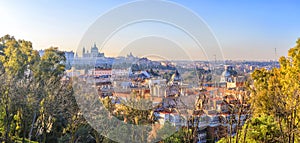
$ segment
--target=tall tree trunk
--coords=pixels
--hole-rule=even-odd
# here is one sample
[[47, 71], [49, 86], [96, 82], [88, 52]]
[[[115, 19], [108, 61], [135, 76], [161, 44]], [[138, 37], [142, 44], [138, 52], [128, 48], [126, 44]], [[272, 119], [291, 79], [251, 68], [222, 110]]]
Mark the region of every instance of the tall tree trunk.
[[[291, 131], [292, 119], [286, 119], [288, 120], [288, 143], [291, 143]], [[290, 116], [292, 118], [292, 114], [294, 113], [291, 113]]]
[[296, 109], [294, 109], [293, 113], [294, 111], [293, 115], [293, 119], [292, 130], [292, 143], [294, 143], [294, 137], [295, 139], [294, 133], [295, 125], [296, 113]]
[[101, 135], [95, 130], [93, 132], [94, 134], [96, 143], [101, 143], [101, 140], [99, 136]]
[[282, 138], [281, 142], [285, 142], [286, 141], [285, 138], [286, 140], [286, 135], [283, 130], [282, 119], [281, 120], [279, 116], [278, 118], [279, 122], [278, 120], [279, 124], [279, 125], [282, 137], [281, 135], [281, 139]]
[[246, 142], [246, 138], [249, 124], [247, 122], [246, 125], [244, 133], [243, 142], [244, 143]]
[[[27, 131], [26, 124], [26, 118], [24, 117], [25, 115], [24, 114], [27, 114], [25, 113], [26, 111], [21, 113], [23, 113], [23, 115], [22, 117], [21, 115], [21, 117], [23, 128], [22, 142], [23, 143], [25, 143], [26, 131]], [[20, 110], [22, 111], [22, 109]]]
[[240, 125], [241, 111], [242, 113], [241, 108], [243, 107], [240, 107], [238, 115], [238, 120], [236, 130], [236, 143], [240, 142], [239, 141], [239, 129]]
[[6, 101], [5, 109], [5, 113], [6, 115], [5, 114], [6, 119], [6, 123], [5, 134], [5, 139], [8, 143], [9, 139], [10, 125], [9, 113], [8, 104]]
[[31, 140], [33, 128], [34, 128], [34, 124], [36, 119], [36, 111], [34, 111], [34, 114], [31, 125], [28, 137], [29, 139], [30, 140]]
[[[232, 138], [231, 134], [232, 136], [232, 129], [233, 123], [232, 119], [233, 121], [232, 116], [235, 115], [231, 113], [231, 115], [229, 121], [230, 126], [229, 135], [229, 142], [231, 143]], [[233, 112], [232, 110], [231, 112]], [[227, 129], [228, 131], [228, 128]]]

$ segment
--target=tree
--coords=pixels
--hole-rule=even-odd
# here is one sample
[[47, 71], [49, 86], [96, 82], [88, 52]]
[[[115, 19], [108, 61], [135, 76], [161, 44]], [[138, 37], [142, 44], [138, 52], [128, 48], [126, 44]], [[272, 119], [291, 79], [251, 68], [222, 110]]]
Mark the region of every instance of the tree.
[[59, 51], [55, 46], [45, 50], [45, 53], [41, 58], [36, 50], [33, 50], [31, 42], [23, 40], [17, 40], [12, 36], [6, 35], [0, 38], [0, 113], [0, 142], [30, 142], [33, 140], [40, 142], [84, 142], [88, 141], [95, 142], [110, 141], [104, 139], [104, 137], [98, 134], [85, 120], [80, 112], [75, 100], [73, 96], [74, 92], [72, 84], [72, 79], [64, 78], [65, 66], [64, 64], [66, 59], [63, 52]]
[[[239, 136], [241, 136], [241, 131], [243, 124], [244, 121], [248, 120], [249, 116], [251, 113], [251, 111], [249, 107], [249, 94], [248, 90], [244, 91], [243, 90], [239, 91], [234, 91], [233, 90], [234, 94], [228, 95], [224, 97], [223, 104], [224, 102], [228, 110], [229, 116], [224, 118], [223, 119], [222, 121], [229, 126], [229, 131], [227, 131], [227, 137], [223, 138], [225, 139], [229, 142], [235, 142], [237, 143], [241, 141], [243, 139]], [[235, 134], [235, 139], [233, 139], [232, 134]]]
[[157, 134], [160, 134], [163, 140], [159, 142], [164, 143], [176, 143], [189, 142], [193, 142], [193, 139], [187, 138], [187, 136], [189, 136], [193, 135], [193, 131], [190, 129], [186, 128], [182, 128], [178, 129], [178, 131], [173, 134], [170, 133], [174, 133], [170, 131], [172, 131], [176, 129], [176, 128], [170, 124], [171, 123], [166, 122], [161, 129], [159, 129]]
[[[19, 135], [23, 130], [23, 141], [26, 125], [26, 106], [27, 98], [26, 94], [19, 94], [25, 91], [30, 84], [29, 72], [33, 67], [35, 62], [38, 58], [37, 52], [33, 50], [31, 42], [23, 40], [17, 40], [12, 36], [6, 35], [0, 38], [0, 50], [1, 52], [0, 57], [1, 69], [2, 73], [0, 78], [3, 83], [1, 87], [1, 111], [4, 117], [2, 125], [4, 128], [4, 137], [6, 141], [10, 142], [10, 136], [15, 134], [16, 129]], [[20, 122], [22, 122], [22, 129], [19, 128]]]
[[[66, 59], [65, 58], [64, 53], [60, 51], [56, 48], [51, 47], [51, 48], [45, 50], [45, 52], [40, 61], [34, 70], [34, 76], [36, 84], [36, 88], [38, 88], [40, 97], [38, 107], [39, 105], [39, 116], [36, 120], [40, 123], [39, 130], [39, 134], [41, 134], [43, 139], [42, 142], [46, 142], [47, 134], [51, 133], [53, 135], [58, 137], [62, 135], [56, 133], [61, 132], [63, 128], [55, 128], [54, 124], [58, 124], [60, 120], [62, 123], [64, 119], [61, 114], [64, 113], [59, 109], [65, 109], [60, 107], [60, 102], [66, 94], [67, 90], [66, 89], [66, 85], [61, 82], [61, 80], [64, 74], [63, 73], [65, 69], [65, 65], [64, 64]], [[52, 133], [52, 127], [53, 129], [57, 131]]]
[[[235, 142], [235, 141], [239, 142], [243, 142], [243, 143], [247, 142], [256, 143], [275, 143], [280, 142], [280, 131], [278, 123], [275, 120], [272, 116], [270, 116], [262, 115], [264, 116], [252, 118], [250, 121], [249, 119], [245, 125], [244, 125], [242, 130], [240, 131], [239, 131], [241, 136], [239, 140], [237, 137], [238, 136], [233, 137], [231, 142]], [[223, 138], [217, 143], [226, 143], [229, 141], [225, 138]], [[247, 132], [246, 134], [244, 133]]]
[[[120, 129], [116, 130], [119, 133], [126, 128], [127, 132], [124, 132], [123, 136], [124, 140], [118, 140], [124, 142], [122, 141], [127, 142], [126, 140], [130, 141], [131, 142], [136, 141], [143, 142], [147, 142], [147, 138], [150, 130], [151, 129], [146, 126], [136, 126], [139, 125], [146, 125], [153, 124], [153, 120], [151, 117], [153, 116], [153, 112], [151, 110], [152, 104], [149, 100], [141, 98], [141, 95], [133, 91], [132, 95], [133, 97], [128, 98], [120, 104], [116, 104], [115, 107], [115, 116], [121, 120], [123, 120], [125, 123]], [[113, 131], [110, 135], [111, 137], [115, 136]], [[128, 136], [132, 137], [129, 140]], [[120, 139], [120, 136], [116, 138]], [[106, 106], [109, 107], [107, 104]], [[109, 108], [107, 109], [110, 110]]]
[[259, 117], [259, 115], [263, 115], [270, 116], [274, 117], [280, 128], [280, 142], [295, 142], [299, 141], [299, 119], [300, 97], [299, 99], [300, 91], [300, 43], [300, 39], [296, 42], [296, 46], [290, 49], [287, 57], [281, 57], [279, 60], [280, 68], [275, 68], [269, 71], [262, 69], [254, 71], [252, 75], [254, 82], [254, 89], [252, 93], [252, 102], [251, 102], [255, 117]]
[[[290, 49], [287, 57], [281, 57], [279, 60], [280, 68], [274, 68], [270, 70], [265, 69], [261, 69], [255, 70], [252, 74], [253, 83], [253, 87], [251, 90], [250, 102], [251, 104], [252, 116], [253, 118], [245, 124], [239, 134], [239, 137], [234, 137], [232, 141], [253, 142], [289, 142], [287, 143], [299, 142], [300, 133], [299, 130], [299, 119], [300, 115], [298, 111], [300, 107], [300, 97], [299, 99], [300, 91], [300, 46], [300, 39], [296, 42], [296, 46]], [[225, 138], [220, 141], [225, 143], [226, 139]]]

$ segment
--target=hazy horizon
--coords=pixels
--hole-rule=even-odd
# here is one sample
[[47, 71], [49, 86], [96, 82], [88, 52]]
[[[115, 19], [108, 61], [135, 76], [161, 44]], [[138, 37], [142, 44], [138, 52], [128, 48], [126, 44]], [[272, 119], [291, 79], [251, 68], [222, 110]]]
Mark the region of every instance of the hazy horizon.
[[[290, 0], [284, 1], [277, 0], [267, 1], [235, 1], [231, 0], [227, 1], [223, 1], [209, 0], [211, 1], [174, 0], [173, 2], [190, 9], [203, 19], [217, 38], [222, 49], [225, 60], [272, 60], [277, 59], [281, 56], [286, 56], [288, 49], [292, 48], [300, 34], [300, 19], [296, 19], [300, 11], [297, 7], [300, 3], [299, 1]], [[1, 1], [0, 10], [1, 23], [0, 24], [0, 35], [3, 36], [7, 34], [14, 36], [18, 39], [24, 39], [32, 42], [34, 49], [38, 50], [47, 48], [51, 46], [57, 46], [61, 50], [68, 51], [72, 50], [75, 51], [80, 48], [79, 44], [84, 34], [88, 29], [101, 15], [110, 10], [131, 1], [124, 0], [110, 1], [105, 0], [99, 1], [91, 1], [89, 2], [77, 0], [71, 1], [56, 1], [58, 0], [48, 1], [44, 0], [38, 1], [28, 0], [30, 1], [13, 0], [11, 1]], [[174, 46], [178, 40], [175, 38], [184, 39], [179, 32], [174, 31], [172, 40], [161, 41], [161, 46]], [[129, 44], [134, 48], [143, 45], [143, 42], [148, 43], [152, 41], [148, 39], [142, 39]], [[117, 56], [121, 52], [116, 52], [111, 50], [101, 49], [109, 57]], [[118, 48], [119, 43], [112, 41], [107, 42], [112, 48]], [[86, 46], [88, 50], [95, 42], [99, 45], [104, 44], [96, 41], [90, 41]], [[193, 45], [185, 45], [180, 49], [188, 49]], [[138, 56], [142, 55], [140, 50], [132, 53]], [[203, 54], [197, 51], [193, 51], [189, 54], [192, 58], [194, 53]], [[172, 54], [164, 54], [172, 58]], [[277, 56], [275, 56], [275, 47], [277, 51]], [[138, 28], [132, 26], [133, 30]], [[143, 24], [139, 26], [143, 29]]]

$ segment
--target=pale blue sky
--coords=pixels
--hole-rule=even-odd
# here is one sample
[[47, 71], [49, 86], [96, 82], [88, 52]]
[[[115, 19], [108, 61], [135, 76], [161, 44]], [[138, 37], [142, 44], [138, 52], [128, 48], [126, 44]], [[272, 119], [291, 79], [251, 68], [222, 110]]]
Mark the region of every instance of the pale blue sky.
[[[223, 49], [225, 59], [274, 59], [274, 50], [276, 47], [279, 55], [286, 55], [289, 48], [293, 47], [296, 40], [300, 35], [300, 10], [299, 8], [300, 2], [296, 0], [242, 0], [238, 1], [232, 0], [174, 0], [173, 2], [180, 4], [192, 10], [205, 20], [218, 39]], [[43, 49], [52, 46], [57, 46], [64, 50], [76, 50], [81, 39], [86, 30], [104, 13], [120, 5], [131, 1], [123, 0], [100, 0], [96, 1], [76, 0], [16, 0], [2, 0], [0, 3], [0, 35], [10, 34], [18, 38], [32, 41], [35, 49]]]

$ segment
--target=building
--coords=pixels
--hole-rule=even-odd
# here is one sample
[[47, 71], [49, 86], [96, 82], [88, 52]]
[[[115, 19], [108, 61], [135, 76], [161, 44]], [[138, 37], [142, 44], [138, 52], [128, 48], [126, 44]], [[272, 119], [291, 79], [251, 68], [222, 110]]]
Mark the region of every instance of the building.
[[65, 64], [67, 69], [71, 69], [72, 66], [74, 62], [74, 59], [75, 55], [73, 51], [68, 51], [70, 52], [65, 51], [64, 54], [65, 52], [66, 62]]
[[232, 81], [227, 82], [226, 88], [227, 87], [229, 89], [238, 88], [239, 87], [243, 87], [246, 81], [246, 77], [244, 76], [236, 76], [238, 77], [234, 77]]
[[232, 80], [232, 76], [233, 76], [231, 72], [232, 70], [233, 72], [233, 67], [231, 66], [225, 66], [225, 70], [222, 74], [221, 76], [220, 83], [222, 83], [231, 82]]
[[91, 52], [87, 51], [89, 50], [86, 51], [85, 47], [83, 47], [82, 52], [82, 57], [85, 58], [90, 58], [101, 57], [105, 57], [104, 54], [105, 53], [100, 53], [98, 48], [95, 43], [93, 47], [91, 47]]
[[151, 96], [164, 97], [166, 96], [167, 92], [166, 93], [167, 88], [166, 79], [150, 79], [148, 82], [150, 90], [150, 92]]
[[111, 77], [112, 73], [112, 70], [110, 69], [102, 69], [94, 68], [96, 69], [91, 69], [88, 71], [88, 75], [91, 75], [95, 77], [102, 77], [106, 76]]

